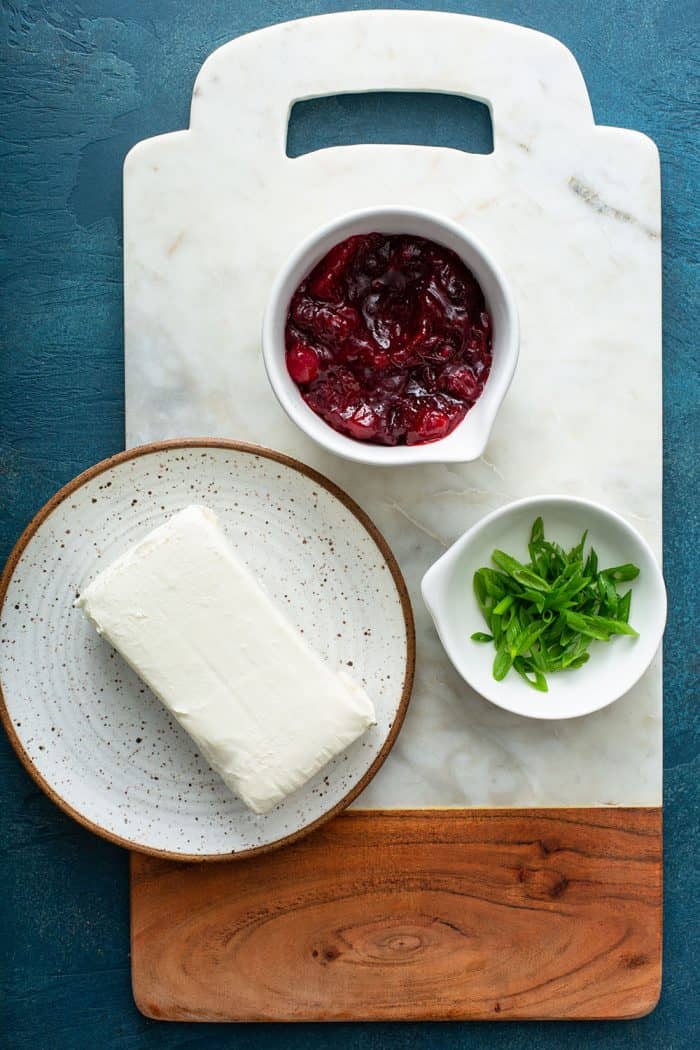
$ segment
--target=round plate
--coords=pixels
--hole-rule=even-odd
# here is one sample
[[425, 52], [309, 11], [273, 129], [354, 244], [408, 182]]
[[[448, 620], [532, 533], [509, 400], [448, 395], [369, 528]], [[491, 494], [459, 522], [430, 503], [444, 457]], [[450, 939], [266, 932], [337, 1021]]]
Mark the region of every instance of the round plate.
[[[415, 656], [413, 620], [405, 584], [385, 540], [360, 508], [338, 487], [301, 463], [266, 449], [216, 439], [144, 445], [100, 463], [63, 488], [36, 516], [16, 545], [1, 579], [0, 714], [13, 744], [28, 771], [56, 803], [91, 830], [128, 848], [184, 860], [249, 855], [286, 843], [311, 830], [349, 804], [379, 769], [399, 732], [410, 694]], [[378, 724], [270, 813], [259, 817], [233, 797], [159, 701], [72, 605], [74, 598], [96, 574], [144, 534], [189, 503], [203, 503], [216, 511], [232, 544], [298, 628], [331, 665], [348, 669], [366, 688], [375, 705]]]

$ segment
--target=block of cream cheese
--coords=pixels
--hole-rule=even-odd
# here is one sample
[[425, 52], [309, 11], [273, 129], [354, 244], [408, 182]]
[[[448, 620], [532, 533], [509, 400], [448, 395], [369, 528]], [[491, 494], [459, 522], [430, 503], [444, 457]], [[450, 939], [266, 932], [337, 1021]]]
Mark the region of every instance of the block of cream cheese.
[[257, 813], [264, 813], [304, 783], [376, 722], [373, 704], [363, 689], [345, 674], [333, 671], [288, 621], [235, 554], [211, 509], [193, 505], [174, 515], [110, 565], [91, 582], [76, 602], [96, 628], [119, 652], [174, 715], [230, 789]]

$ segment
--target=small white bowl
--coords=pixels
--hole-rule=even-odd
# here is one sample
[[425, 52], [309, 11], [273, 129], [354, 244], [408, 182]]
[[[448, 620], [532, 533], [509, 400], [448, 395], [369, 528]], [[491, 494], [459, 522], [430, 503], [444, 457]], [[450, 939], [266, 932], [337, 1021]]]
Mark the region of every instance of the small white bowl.
[[[484, 246], [450, 220], [423, 210], [398, 207], [379, 207], [353, 212], [324, 225], [297, 248], [283, 265], [272, 285], [263, 322], [262, 344], [265, 367], [275, 395], [289, 416], [306, 434], [328, 450], [350, 460], [376, 465], [393, 465], [433, 462], [464, 462], [476, 459], [484, 452], [495, 417], [512, 379], [518, 358], [519, 340], [518, 316], [514, 298], [505, 277]], [[307, 406], [287, 370], [285, 359], [284, 332], [290, 300], [295, 290], [316, 264], [334, 245], [350, 236], [373, 232], [393, 234], [403, 233], [427, 238], [454, 250], [473, 273], [481, 287], [493, 322], [493, 364], [482, 394], [463, 420], [450, 435], [436, 442], [422, 445], [389, 447], [361, 442], [338, 433]]]
[[[513, 502], [489, 514], [470, 529], [427, 571], [422, 582], [422, 594], [445, 649], [456, 670], [477, 692], [501, 708], [528, 717], [540, 719], [564, 719], [578, 717], [602, 709], [629, 691], [647, 670], [661, 642], [666, 619], [666, 594], [662, 574], [647, 541], [620, 516], [595, 502], [566, 496], [539, 496]], [[579, 541], [584, 529], [588, 529], [587, 550], [590, 544], [597, 550], [600, 568], [632, 562], [640, 568], [640, 575], [631, 583], [618, 584], [619, 592], [632, 587], [630, 622], [640, 637], [616, 636], [609, 643], [591, 642], [589, 661], [579, 669], [546, 675], [550, 691], [541, 693], [529, 687], [513, 670], [500, 683], [491, 676], [495, 650], [493, 644], [472, 642], [471, 633], [488, 630], [473, 592], [473, 574], [481, 566], [492, 566], [491, 553], [497, 547], [525, 562], [529, 561], [527, 546], [533, 521], [542, 515], [546, 536], [568, 549]]]

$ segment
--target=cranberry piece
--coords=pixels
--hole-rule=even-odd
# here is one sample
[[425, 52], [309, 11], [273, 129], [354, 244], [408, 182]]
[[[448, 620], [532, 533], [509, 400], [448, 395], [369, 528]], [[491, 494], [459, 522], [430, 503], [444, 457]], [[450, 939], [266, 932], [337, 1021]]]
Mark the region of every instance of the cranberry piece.
[[334, 246], [300, 285], [291, 302], [285, 332], [288, 371], [309, 407], [333, 428], [353, 438], [386, 445], [419, 444], [442, 439], [459, 424], [483, 390], [491, 369], [492, 325], [478, 281], [454, 252], [421, 237], [373, 233], [352, 237]]
[[449, 260], [447, 260], [438, 267], [436, 275], [440, 283], [452, 300], [460, 303], [464, 301], [466, 296], [466, 288], [465, 283]]
[[372, 440], [376, 437], [379, 430], [379, 422], [375, 411], [369, 404], [360, 403], [356, 405], [348, 405], [340, 414], [340, 421], [338, 427], [357, 440]]
[[468, 365], [458, 365], [444, 370], [440, 378], [440, 389], [456, 398], [466, 402], [472, 402], [476, 400], [481, 392], [482, 385]]
[[424, 408], [418, 415], [413, 427], [406, 432], [406, 444], [411, 445], [430, 442], [446, 436], [449, 431], [450, 417], [444, 412], [437, 409]]
[[477, 354], [473, 365], [475, 373], [480, 377], [482, 389], [484, 383], [490, 372], [492, 361], [492, 356], [490, 352]]
[[309, 292], [313, 297], [330, 302], [341, 302], [343, 295], [343, 289], [342, 278], [351, 260], [363, 238], [358, 236], [349, 238], [333, 247], [319, 263], [312, 272], [308, 281]]
[[407, 445], [421, 444], [441, 439], [449, 434], [465, 415], [467, 410], [466, 406], [442, 395], [428, 396], [415, 392], [415, 397], [407, 404], [401, 421], [405, 430], [405, 441]]
[[306, 343], [298, 343], [288, 351], [286, 358], [287, 368], [292, 379], [298, 384], [307, 384], [316, 379], [319, 373], [319, 359], [315, 350]]
[[363, 398], [360, 386], [351, 374], [339, 371], [319, 381], [305, 396], [306, 403], [334, 428], [358, 440], [371, 440], [375, 438], [379, 429], [380, 423], [376, 412]]
[[317, 340], [332, 345], [344, 342], [355, 329], [359, 328], [359, 318], [356, 311], [352, 307], [343, 305], [335, 308], [315, 302], [307, 297], [300, 297], [293, 306], [292, 313], [293, 318], [298, 327]]

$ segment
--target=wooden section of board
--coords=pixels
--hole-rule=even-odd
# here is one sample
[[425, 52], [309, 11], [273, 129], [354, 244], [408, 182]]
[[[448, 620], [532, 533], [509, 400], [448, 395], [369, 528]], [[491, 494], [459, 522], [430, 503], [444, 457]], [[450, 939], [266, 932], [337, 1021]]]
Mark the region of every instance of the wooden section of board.
[[182, 864], [132, 854], [132, 970], [134, 995], [139, 1009], [149, 1017], [174, 1020], [236, 1021], [632, 1018], [647, 1014], [657, 1003], [661, 979], [662, 814], [660, 809], [597, 809], [348, 811], [314, 834], [282, 850], [240, 862]]

